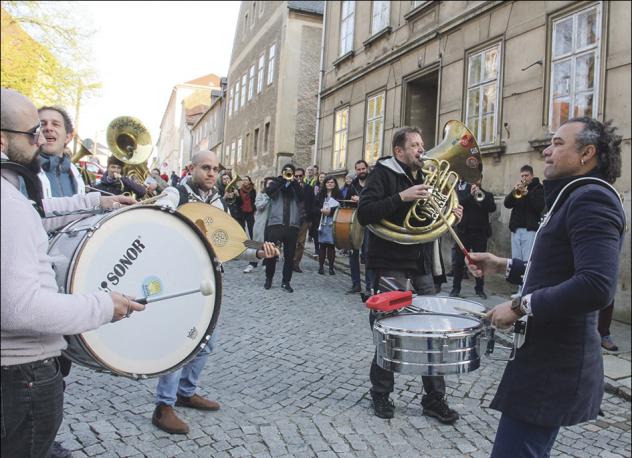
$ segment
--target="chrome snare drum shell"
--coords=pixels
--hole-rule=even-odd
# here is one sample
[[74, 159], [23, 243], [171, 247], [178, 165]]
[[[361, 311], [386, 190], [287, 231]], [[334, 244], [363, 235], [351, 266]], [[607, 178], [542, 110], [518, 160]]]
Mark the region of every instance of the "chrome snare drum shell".
[[373, 330], [374, 341], [376, 345], [377, 363], [383, 369], [404, 374], [432, 376], [449, 375], [471, 372], [480, 366], [481, 340], [484, 336], [484, 327], [478, 319], [469, 316], [435, 313], [417, 313], [413, 314], [402, 314], [380, 319], [375, 322]]

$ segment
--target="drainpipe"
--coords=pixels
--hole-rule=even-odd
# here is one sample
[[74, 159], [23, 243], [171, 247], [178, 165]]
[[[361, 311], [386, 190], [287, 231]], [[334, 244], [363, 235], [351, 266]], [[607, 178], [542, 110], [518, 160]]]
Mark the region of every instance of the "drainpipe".
[[323, 28], [321, 40], [320, 61], [317, 106], [316, 121], [315, 134], [315, 142], [314, 151], [311, 164], [316, 164], [319, 154], [318, 150], [319, 146], [319, 134], [320, 118], [321, 96], [324, 71], [324, 52], [325, 48], [326, 26], [327, 6], [328, 2], [323, 2], [324, 11], [323, 12]]

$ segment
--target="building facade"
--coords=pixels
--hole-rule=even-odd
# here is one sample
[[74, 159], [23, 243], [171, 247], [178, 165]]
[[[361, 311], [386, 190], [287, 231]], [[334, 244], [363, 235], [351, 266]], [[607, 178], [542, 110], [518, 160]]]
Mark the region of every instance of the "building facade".
[[225, 100], [225, 93], [227, 86], [227, 78], [221, 78], [221, 90], [213, 90], [211, 93], [211, 105], [202, 115], [193, 126], [191, 130], [192, 142], [192, 152], [200, 150], [210, 150], [221, 156], [223, 141]]
[[210, 74], [187, 82], [175, 85], [172, 91], [160, 125], [160, 133], [156, 145], [156, 149], [151, 159], [158, 164], [163, 164], [164, 168], [179, 173], [184, 165], [190, 160], [192, 144], [191, 133], [191, 128], [199, 118], [208, 108], [211, 102], [211, 91], [216, 90], [221, 90], [220, 79], [216, 74]]
[[[631, 43], [629, 31], [630, 2], [542, 1], [333, 1], [326, 3], [323, 53], [316, 155], [322, 170], [342, 175], [361, 157], [373, 165], [379, 157], [392, 155], [391, 140], [393, 132], [403, 125], [417, 125], [423, 130], [426, 150], [441, 142], [443, 125], [453, 118], [467, 124], [476, 136], [483, 155], [483, 188], [495, 194], [499, 210], [493, 216], [493, 235], [489, 245], [492, 251], [506, 255], [510, 253], [509, 212], [501, 202], [519, 179], [519, 168], [526, 163], [532, 165], [536, 176], [541, 177], [544, 164], [541, 152], [550, 142], [552, 132], [568, 117], [587, 115], [603, 120], [613, 119], [622, 137], [623, 175], [614, 186], [624, 195], [626, 212], [630, 216]], [[615, 318], [630, 322], [630, 236], [624, 242]]]
[[241, 3], [229, 69], [225, 114], [224, 146], [221, 161], [225, 167], [234, 169], [241, 175], [249, 175], [258, 186], [266, 175], [278, 175], [280, 166], [289, 161], [306, 167], [312, 160], [315, 133], [320, 53], [322, 37], [322, 14], [323, 2], [307, 1], [246, 1]]

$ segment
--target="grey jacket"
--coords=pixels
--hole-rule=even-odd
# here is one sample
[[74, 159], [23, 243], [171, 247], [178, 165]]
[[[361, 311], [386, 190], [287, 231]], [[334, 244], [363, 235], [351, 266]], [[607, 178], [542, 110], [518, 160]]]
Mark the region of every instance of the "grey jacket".
[[[287, 183], [280, 176], [276, 180], [269, 183], [266, 192], [271, 199], [267, 226], [284, 225], [291, 227], [299, 228], [301, 224], [302, 208], [302, 191], [298, 183], [294, 181]], [[285, 213], [289, 210], [289, 214]]]

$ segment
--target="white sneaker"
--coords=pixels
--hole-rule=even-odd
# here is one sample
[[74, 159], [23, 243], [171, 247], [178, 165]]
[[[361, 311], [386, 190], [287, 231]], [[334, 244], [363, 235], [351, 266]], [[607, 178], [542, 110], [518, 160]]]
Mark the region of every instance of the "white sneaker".
[[255, 267], [249, 264], [244, 270], [243, 273], [248, 273], [252, 272], [252, 271], [254, 268]]

